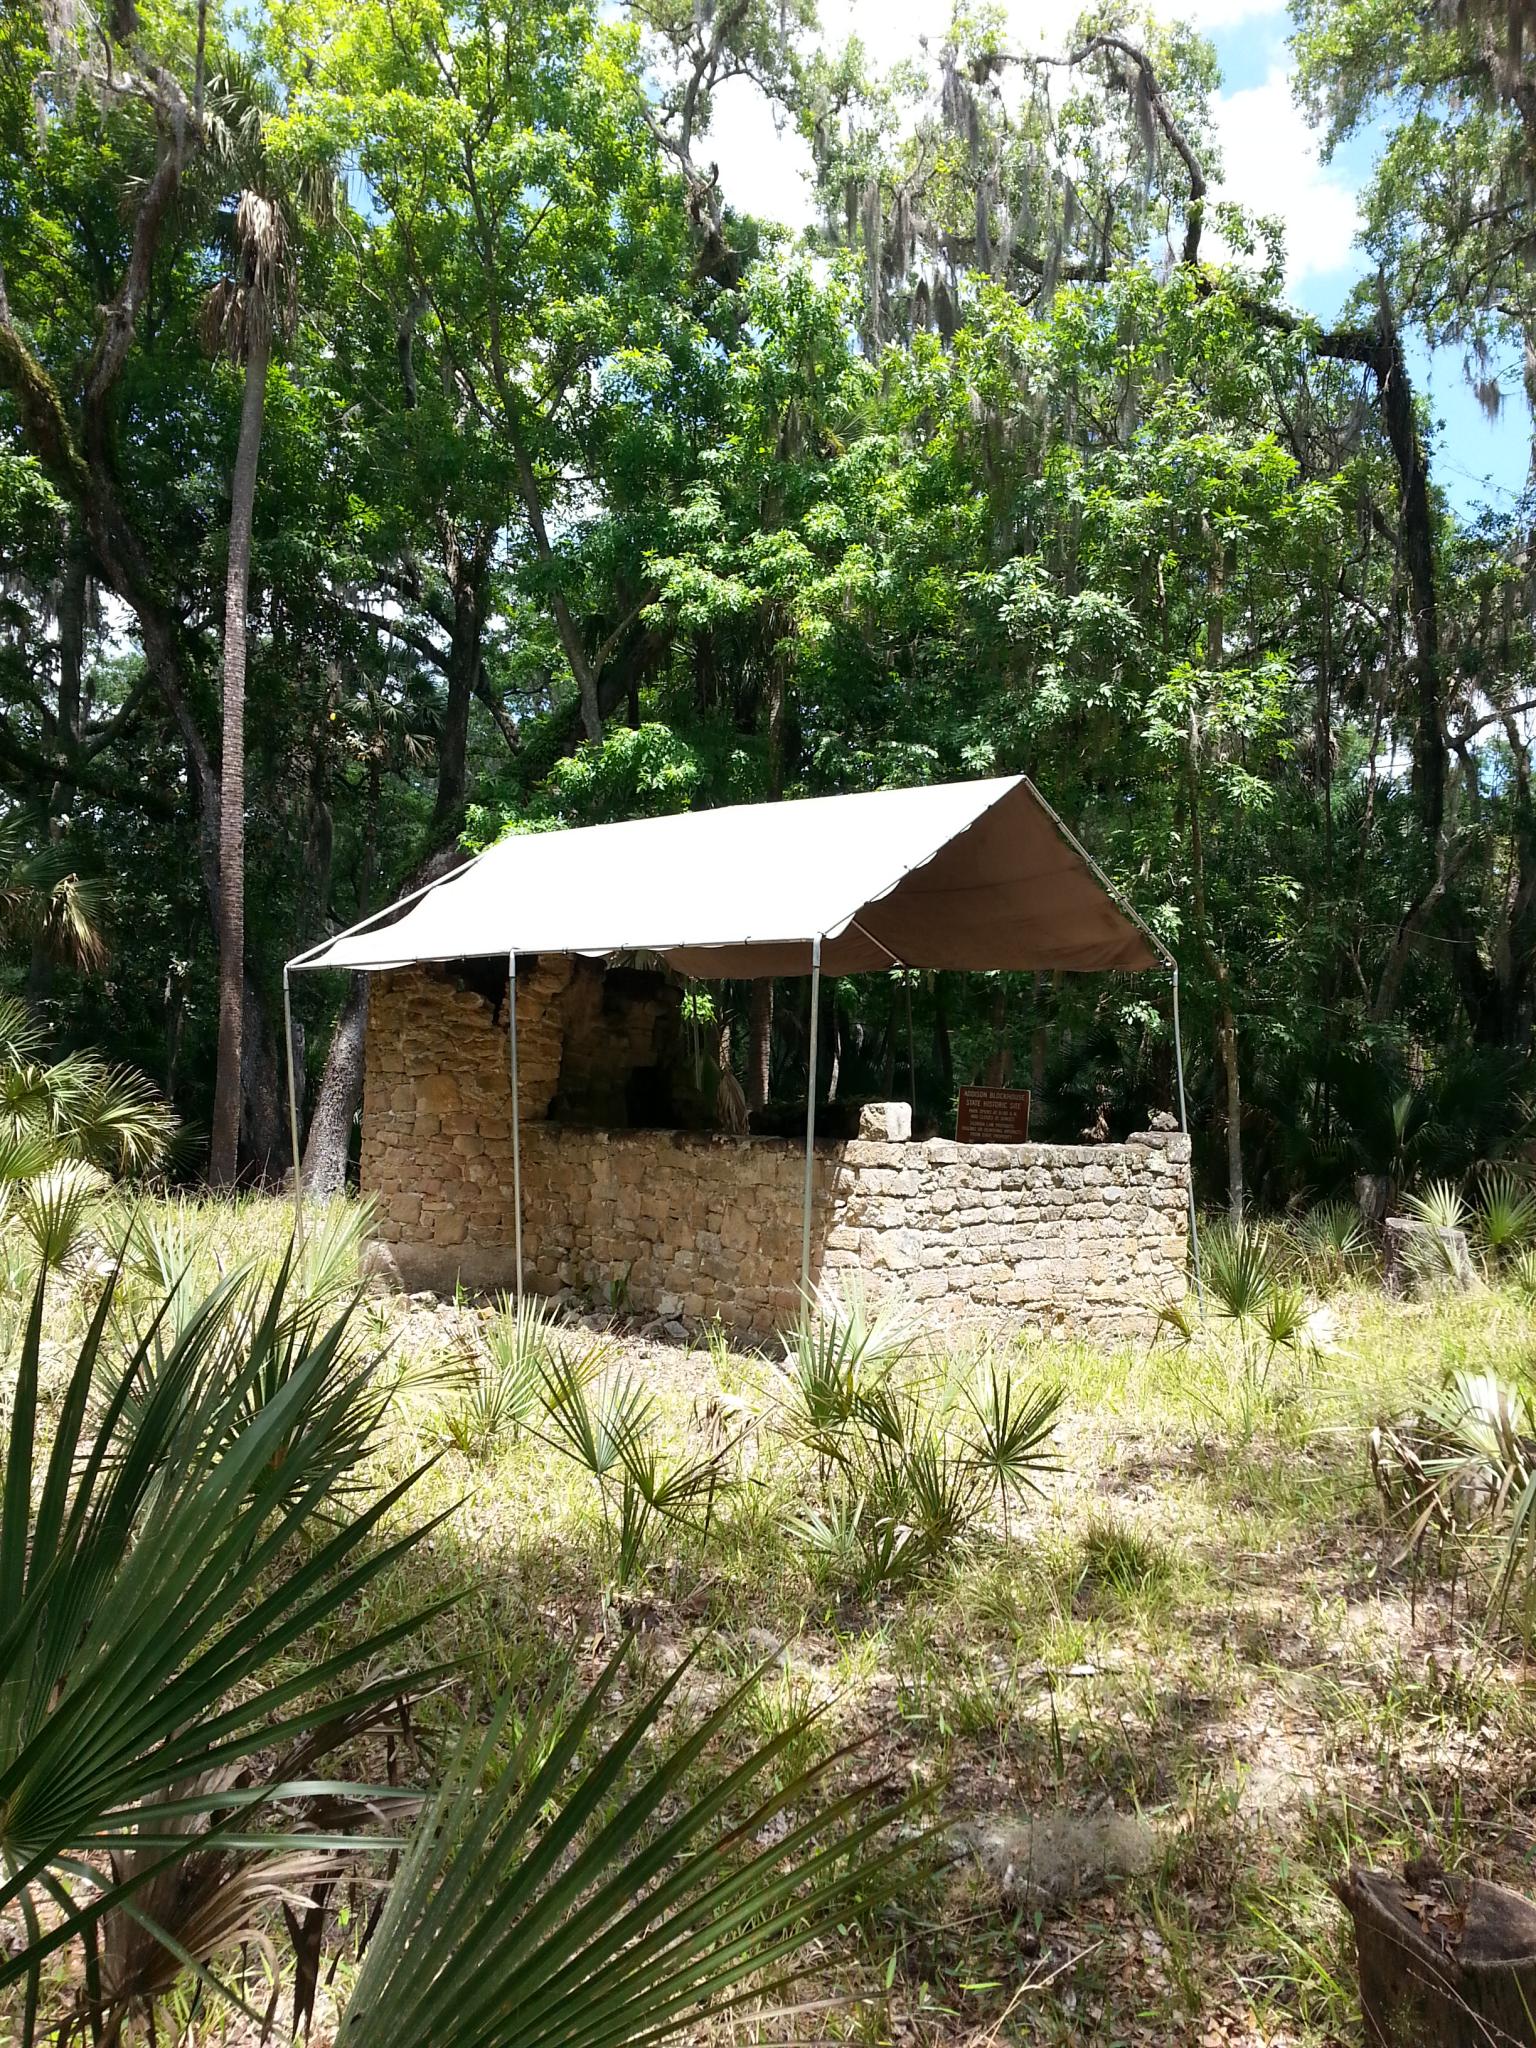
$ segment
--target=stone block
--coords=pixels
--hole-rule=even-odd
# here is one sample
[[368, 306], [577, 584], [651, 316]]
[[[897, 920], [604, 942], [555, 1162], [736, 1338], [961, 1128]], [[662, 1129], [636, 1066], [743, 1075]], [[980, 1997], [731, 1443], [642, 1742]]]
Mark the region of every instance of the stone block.
[[912, 1106], [905, 1102], [867, 1103], [860, 1108], [859, 1135], [861, 1139], [893, 1145], [904, 1145], [910, 1141], [912, 1133]]
[[438, 1114], [455, 1112], [460, 1109], [462, 1101], [459, 1079], [453, 1071], [441, 1070], [421, 1074], [415, 1084], [415, 1098], [423, 1109]]

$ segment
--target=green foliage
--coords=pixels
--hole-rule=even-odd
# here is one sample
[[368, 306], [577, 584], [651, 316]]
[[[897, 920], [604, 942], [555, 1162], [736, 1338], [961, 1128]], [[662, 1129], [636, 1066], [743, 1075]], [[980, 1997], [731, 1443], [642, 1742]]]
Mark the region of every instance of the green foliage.
[[47, 1061], [45, 1035], [19, 1000], [0, 996], [0, 1144], [4, 1145], [5, 1180], [23, 1180], [49, 1163], [84, 1162], [118, 1174], [139, 1171], [160, 1162], [174, 1127], [174, 1119], [141, 1077], [82, 1053]]
[[1224, 1424], [1233, 1423], [1245, 1440], [1263, 1425], [1273, 1423], [1293, 1391], [1279, 1384], [1276, 1363], [1304, 1364], [1325, 1340], [1326, 1322], [1309, 1303], [1304, 1288], [1290, 1276], [1291, 1262], [1283, 1233], [1249, 1224], [1235, 1226], [1223, 1220], [1202, 1230], [1197, 1295], [1160, 1311], [1159, 1328], [1172, 1340], [1197, 1352], [1215, 1375], [1211, 1384], [1190, 1383], [1195, 1403]]
[[1055, 1460], [1048, 1447], [1066, 1392], [1060, 1384], [1043, 1383], [1020, 1387], [1007, 1366], [993, 1354], [986, 1357], [979, 1375], [980, 1386], [966, 1389], [977, 1427], [970, 1451], [975, 1463], [989, 1473], [1002, 1508], [1005, 1541], [1007, 1540], [1009, 1500], [1038, 1489], [1037, 1475], [1055, 1467]]
[[[803, 1714], [747, 1753], [725, 1746], [755, 1681], [730, 1691], [702, 1720], [678, 1713], [686, 1660], [611, 1733], [598, 1726], [630, 1655], [628, 1644], [569, 1714], [559, 1679], [523, 1715], [508, 1692], [483, 1726], [470, 1721], [426, 1796], [317, 1778], [314, 1767], [445, 1675], [409, 1650], [454, 1593], [419, 1605], [379, 1597], [435, 1523], [401, 1527], [418, 1473], [375, 1488], [368, 1476], [392, 1385], [347, 1302], [335, 1309], [339, 1249], [301, 1292], [289, 1258], [270, 1279], [244, 1268], [182, 1306], [174, 1324], [155, 1280], [188, 1239], [140, 1229], [133, 1241], [152, 1310], [142, 1330], [117, 1317], [119, 1270], [101, 1290], [58, 1389], [45, 1386], [46, 1272], [37, 1281], [17, 1354], [0, 1474], [0, 1909], [15, 1908], [23, 1936], [0, 1962], [0, 1997], [19, 1993], [20, 2048], [34, 2048], [60, 1952], [80, 1946], [85, 2010], [113, 2038], [191, 1979], [203, 1995], [262, 2018], [214, 1969], [222, 1954], [249, 1940], [271, 1955], [270, 1919], [302, 1890], [322, 1901], [358, 1852], [398, 1857], [338, 2039], [486, 2043], [526, 2038], [664, 2038], [704, 2011], [723, 2012], [764, 1978], [787, 1984], [834, 1930], [885, 1900], [914, 1849], [905, 1806], [846, 1776], [846, 1751], [822, 1757]], [[655, 1514], [674, 1517], [694, 1492], [687, 1474], [646, 1461], [635, 1400], [623, 1394], [586, 1436], [603, 1435]], [[490, 1346], [509, 1373], [544, 1362], [552, 1396], [586, 1407], [592, 1360], [549, 1361], [548, 1325], [503, 1309]], [[376, 1831], [403, 1803], [423, 1809], [409, 1840]], [[56, 1413], [51, 1443], [40, 1425], [45, 1401]]]
[[[215, 1038], [210, 856], [183, 784], [188, 762], [216, 761], [217, 646], [237, 384], [199, 345], [199, 313], [224, 260], [249, 141], [294, 191], [317, 163], [349, 165], [335, 234], [294, 223], [300, 324], [270, 384], [253, 544], [248, 740], [251, 994], [269, 1026], [294, 945], [379, 903], [450, 840], [761, 798], [1028, 769], [1181, 960], [1196, 1162], [1205, 1188], [1226, 1191], [1225, 1118], [1235, 1117], [1250, 1209], [1346, 1194], [1362, 1172], [1404, 1189], [1516, 1156], [1529, 1128], [1536, 930], [1530, 717], [1532, 574], [1525, 512], [1458, 521], [1436, 492], [1442, 453], [1426, 436], [1428, 532], [1405, 539], [1407, 500], [1371, 354], [1385, 286], [1392, 322], [1462, 346], [1490, 405], [1531, 329], [1527, 170], [1507, 19], [1481, 4], [1443, 21], [1379, 0], [1308, 0], [1298, 31], [1308, 105], [1338, 138], [1385, 120], [1387, 144], [1370, 202], [1371, 275], [1337, 334], [1294, 320], [1268, 230], [1207, 198], [1200, 263], [1153, 260], [1201, 221], [1180, 136], [1212, 183], [1214, 52], [1191, 30], [1142, 16], [1088, 23], [1076, 52], [1006, 48], [985, 9], [884, 77], [859, 46], [824, 47], [808, 7], [737, 6], [704, 25], [669, 0], [629, 10], [286, 0], [206, 16], [206, 124], [93, 81], [100, 53], [82, 23], [61, 41], [33, 0], [7, 10], [0, 78], [0, 258], [15, 335], [0, 364], [1, 777], [20, 799], [0, 864], [28, 885], [3, 911], [19, 983], [64, 1050], [96, 1043], [205, 1122]], [[942, 973], [912, 991], [918, 1118], [947, 1127], [956, 1086], [1008, 1064], [1033, 1076], [1041, 1132], [1073, 1140], [1103, 1113], [1117, 1136], [1173, 1101], [1168, 1004], [1159, 989]], [[708, 122], [725, 78], [770, 93], [812, 147], [818, 222], [804, 249], [730, 213], [707, 172]], [[904, 999], [881, 978], [837, 991], [844, 1094], [891, 1090], [906, 1067]], [[145, 6], [120, 56], [149, 91], [195, 97], [199, 41], [185, 7]], [[106, 391], [88, 392], [97, 340], [141, 234], [153, 276]], [[313, 1100], [341, 985], [302, 976], [296, 990]], [[783, 993], [772, 1020], [770, 1094], [791, 1101], [806, 1069], [804, 1036]], [[751, 992], [711, 992], [739, 1085], [748, 1078]], [[180, 136], [175, 205], [148, 207], [162, 137]], [[272, 1102], [252, 1104], [253, 1167], [281, 1166]], [[82, 449], [126, 451], [109, 507]], [[1433, 763], [1445, 782], [1444, 835], [1429, 813]], [[1433, 591], [1405, 587], [1422, 542]]]
[[793, 1330], [781, 1340], [786, 1366], [782, 1399], [788, 1430], [823, 1459], [835, 1458], [842, 1433], [867, 1413], [875, 1414], [892, 1372], [918, 1341], [920, 1327], [910, 1310], [899, 1302], [882, 1302], [872, 1310], [858, 1279], [842, 1294], [822, 1290], [805, 1303]]
[[520, 1731], [508, 1761], [497, 1756], [512, 1715], [507, 1701], [486, 1730], [466, 1730], [404, 1856], [337, 2035], [338, 2048], [426, 2048], [665, 2039], [698, 2013], [726, 2012], [754, 1980], [785, 1988], [818, 1942], [887, 1896], [911, 1853], [889, 1833], [906, 1808], [882, 1802], [879, 1788], [838, 1786], [827, 1763], [796, 1769], [787, 1758], [805, 1730], [799, 1720], [740, 1760], [714, 1755], [751, 1686], [735, 1689], [695, 1727], [663, 1737], [660, 1723], [688, 1668], [686, 1662], [640, 1703], [621, 1730], [590, 1758], [581, 1751], [628, 1651], [622, 1648], [575, 1714], [556, 1731], [537, 1712]]
[[919, 1342], [920, 1328], [910, 1308], [890, 1302], [873, 1315], [856, 1287], [844, 1299], [822, 1292], [807, 1306], [794, 1330], [782, 1339], [786, 1362], [779, 1376], [779, 1430], [806, 1455], [815, 1486], [815, 1504], [794, 1518], [790, 1531], [830, 1577], [867, 1595], [946, 1570], [977, 1541], [993, 1510], [1000, 1510], [1004, 1541], [1009, 1540], [1009, 1510], [1055, 1466], [1050, 1444], [1065, 1394], [1060, 1385], [1026, 1377], [990, 1343], [953, 1361], [954, 1384], [903, 1371]]
[[[155, 1325], [118, 1348], [109, 1280], [67, 1370], [51, 1445], [38, 1445], [45, 1276], [39, 1277], [18, 1355], [0, 1491], [0, 1646], [6, 1679], [0, 1693], [0, 1906], [21, 1905], [32, 1938], [0, 1968], [0, 1988], [26, 1981], [33, 2002], [42, 1961], [116, 1910], [137, 1911], [135, 1892], [213, 1831], [222, 1849], [323, 1849], [324, 1839], [298, 1825], [316, 1792], [303, 1765], [417, 1681], [391, 1668], [390, 1654], [422, 1624], [424, 1613], [342, 1635], [295, 1668], [286, 1661], [290, 1645], [323, 1636], [417, 1541], [416, 1532], [385, 1538], [383, 1525], [413, 1485], [410, 1476], [357, 1506], [344, 1505], [348, 1482], [374, 1442], [381, 1411], [374, 1365], [350, 1341], [346, 1311], [334, 1320], [291, 1300], [288, 1267], [271, 1284], [235, 1272], [162, 1345]], [[34, 1893], [52, 1905], [46, 1934], [32, 1916]], [[320, 1509], [333, 1519], [316, 1540]], [[119, 1867], [93, 1867], [109, 1850]]]
[[1309, 1283], [1315, 1287], [1336, 1286], [1361, 1269], [1370, 1252], [1370, 1241], [1360, 1209], [1352, 1202], [1332, 1201], [1318, 1204], [1303, 1215], [1294, 1228], [1294, 1236]]
[[1519, 1255], [1536, 1239], [1536, 1192], [1507, 1169], [1486, 1174], [1478, 1190], [1474, 1215], [1474, 1225], [1477, 1238], [1489, 1260], [1496, 1264]]
[[719, 1489], [726, 1481], [730, 1446], [723, 1444], [702, 1454], [669, 1451], [662, 1446], [655, 1424], [654, 1402], [632, 1373], [608, 1374], [606, 1348], [599, 1342], [582, 1351], [558, 1345], [550, 1346], [540, 1364], [539, 1390], [544, 1411], [541, 1439], [591, 1477], [598, 1501], [608, 1566], [617, 1586], [630, 1587], [649, 1561], [660, 1533], [707, 1533]]
[[1532, 1620], [1530, 1603], [1536, 1592], [1536, 1394], [1527, 1369], [1451, 1370], [1421, 1413], [1379, 1426], [1372, 1437], [1372, 1465], [1379, 1491], [1408, 1527], [1410, 1545], [1417, 1551], [1431, 1537], [1439, 1550], [1491, 1556], [1494, 1598], [1499, 1611], [1516, 1595], [1528, 1629]]
[[[1531, 206], [1528, 51], [1518, 15], [1481, 3], [1447, 16], [1404, 6], [1400, 0], [1307, 0], [1297, 11], [1301, 85], [1331, 147], [1380, 122], [1385, 132], [1365, 195], [1365, 232], [1372, 255], [1384, 262], [1392, 290], [1433, 340], [1463, 345], [1470, 377], [1489, 411], [1497, 412], [1505, 395], [1500, 383], [1499, 351], [1528, 332], [1536, 301], [1536, 279], [1528, 247]], [[1536, 402], [1536, 376], [1526, 359], [1527, 394]]]
[[1461, 1190], [1449, 1180], [1431, 1182], [1423, 1191], [1405, 1196], [1405, 1204], [1410, 1214], [1426, 1225], [1429, 1230], [1439, 1232], [1464, 1230], [1468, 1221], [1467, 1205]]
[[541, 1299], [527, 1294], [519, 1305], [503, 1296], [483, 1332], [483, 1349], [469, 1362], [469, 1390], [443, 1415], [444, 1436], [466, 1457], [491, 1458], [513, 1443], [539, 1408], [541, 1393], [554, 1362], [556, 1328], [551, 1310]]

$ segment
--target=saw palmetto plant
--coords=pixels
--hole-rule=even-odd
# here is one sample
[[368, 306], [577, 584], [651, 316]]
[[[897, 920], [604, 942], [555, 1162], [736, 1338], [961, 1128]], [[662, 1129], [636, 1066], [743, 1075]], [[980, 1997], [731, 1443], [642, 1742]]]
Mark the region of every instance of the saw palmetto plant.
[[47, 1036], [25, 1005], [14, 997], [0, 996], [0, 1231], [13, 1224], [31, 1242], [44, 1267], [61, 1264], [74, 1249], [110, 1176], [144, 1172], [162, 1163], [177, 1126], [172, 1112], [141, 1076], [84, 1053], [50, 1058]]
[[109, 957], [102, 929], [102, 906], [99, 889], [91, 878], [80, 873], [67, 842], [49, 839], [46, 821], [24, 808], [13, 808], [0, 815], [0, 941], [10, 950], [34, 949], [48, 958], [88, 972], [101, 968]]
[[1327, 1325], [1320, 1312], [1310, 1307], [1303, 1288], [1290, 1277], [1283, 1242], [1275, 1233], [1256, 1226], [1222, 1221], [1202, 1234], [1201, 1291], [1197, 1299], [1168, 1304], [1158, 1313], [1161, 1332], [1207, 1358], [1216, 1372], [1215, 1386], [1206, 1390], [1192, 1380], [1189, 1391], [1199, 1407], [1234, 1421], [1245, 1438], [1270, 1416], [1276, 1405], [1276, 1361], [1305, 1359], [1325, 1344]]
[[465, 1387], [443, 1417], [443, 1434], [465, 1457], [490, 1458], [511, 1444], [539, 1409], [546, 1376], [554, 1360], [557, 1328], [552, 1310], [542, 1299], [529, 1294], [517, 1305], [503, 1296], [481, 1334], [481, 1345], [468, 1362]]
[[787, 1432], [810, 1446], [824, 1465], [836, 1462], [840, 1438], [866, 1403], [877, 1397], [897, 1366], [915, 1349], [921, 1333], [910, 1309], [899, 1303], [870, 1304], [856, 1280], [841, 1294], [819, 1289], [805, 1304], [793, 1328], [781, 1338], [784, 1360], [779, 1405]]
[[[610, 1733], [607, 1717], [626, 1650], [565, 1719], [569, 1683], [550, 1683], [522, 1723], [514, 1694], [452, 1738], [436, 1790], [406, 1791], [317, 1774], [446, 1673], [410, 1649], [453, 1590], [392, 1619], [378, 1593], [434, 1523], [401, 1531], [415, 1474], [369, 1491], [368, 1464], [390, 1383], [352, 1333], [351, 1309], [302, 1295], [286, 1260], [273, 1280], [241, 1270], [170, 1318], [124, 1321], [106, 1284], [60, 1389], [45, 1390], [45, 1268], [16, 1351], [0, 1493], [0, 1909], [22, 1932], [0, 1960], [0, 2008], [21, 2048], [63, 2028], [112, 2046], [183, 1982], [269, 2028], [280, 1988], [275, 1929], [295, 1931], [295, 2022], [312, 2009], [325, 1900], [360, 1856], [379, 1895], [340, 2042], [494, 2048], [525, 2041], [595, 2048], [662, 2039], [697, 2016], [776, 1989], [823, 1958], [826, 1939], [886, 1896], [915, 1839], [902, 1801], [851, 1778], [842, 1753], [812, 1763], [803, 1722], [746, 1753], [733, 1743], [743, 1692], [696, 1716], [683, 1701], [684, 1664]], [[631, 1412], [595, 1414], [579, 1364], [569, 1375], [567, 1421], [597, 1460], [670, 1510], [675, 1474], [627, 1470], [641, 1459]]]
[[1509, 1168], [1490, 1169], [1479, 1186], [1473, 1210], [1473, 1225], [1478, 1245], [1491, 1272], [1511, 1263], [1536, 1242], [1536, 1190]]
[[467, 1730], [414, 1834], [337, 2034], [337, 2048], [612, 2048], [661, 2041], [691, 2020], [727, 2010], [747, 1993], [772, 1998], [819, 1960], [819, 1947], [850, 1921], [881, 1904], [913, 1859], [908, 1801], [888, 1799], [878, 1784], [841, 1784], [841, 1752], [799, 1769], [788, 1762], [807, 1734], [802, 1716], [738, 1761], [720, 1753], [755, 1680], [678, 1734], [663, 1735], [688, 1665], [651, 1692], [590, 1761], [581, 1758], [627, 1645], [554, 1738], [536, 1712], [504, 1761], [501, 1752], [511, 1709], [505, 1702], [486, 1730]]
[[1490, 1565], [1494, 1607], [1501, 1615], [1513, 1598], [1522, 1607], [1528, 1627], [1536, 1579], [1536, 1388], [1527, 1370], [1461, 1369], [1450, 1372], [1418, 1413], [1381, 1423], [1372, 1432], [1370, 1450], [1373, 1478], [1391, 1514], [1409, 1528], [1408, 1549], [1417, 1555], [1428, 1545]]
[[19, 1910], [30, 1940], [0, 1963], [0, 1990], [24, 1980], [23, 2041], [31, 2036], [45, 1959], [75, 1940], [84, 1944], [87, 2002], [100, 1998], [98, 1940], [109, 1914], [145, 1915], [139, 1900], [164, 1870], [212, 1837], [219, 1852], [312, 1854], [334, 1845], [307, 1825], [319, 1733], [397, 1699], [418, 1681], [400, 1662], [424, 1612], [347, 1634], [337, 1625], [420, 1536], [383, 1533], [415, 1476], [356, 1503], [340, 1485], [371, 1444], [370, 1372], [346, 1345], [346, 1313], [321, 1324], [288, 1308], [286, 1266], [273, 1282], [232, 1274], [161, 1348], [154, 1327], [124, 1341], [113, 1320], [114, 1287], [105, 1287], [66, 1377], [50, 1446], [37, 1444], [46, 1274], [39, 1278], [17, 1357], [0, 1495], [0, 1911]]
[[618, 1585], [630, 1584], [647, 1560], [661, 1530], [707, 1530], [718, 1490], [725, 1482], [730, 1446], [724, 1443], [700, 1455], [665, 1447], [657, 1429], [654, 1399], [632, 1373], [604, 1374], [607, 1352], [600, 1341], [583, 1351], [552, 1344], [540, 1366], [539, 1397], [544, 1414], [534, 1430], [551, 1449], [589, 1474], [596, 1490], [609, 1566]]
[[793, 1450], [807, 1456], [816, 1502], [792, 1520], [792, 1532], [832, 1578], [849, 1581], [864, 1594], [941, 1571], [980, 1535], [993, 1508], [1001, 1508], [1003, 1541], [1010, 1540], [1010, 1507], [1033, 1491], [1054, 1464], [1052, 1442], [1064, 1396], [1062, 1387], [1035, 1376], [991, 1343], [982, 1343], [949, 1382], [932, 1370], [902, 1371], [918, 1346], [918, 1326], [911, 1311], [895, 1303], [872, 1315], [857, 1294], [845, 1308], [823, 1297], [783, 1341], [786, 1357], [778, 1424]]
[[1040, 1477], [1058, 1466], [1053, 1450], [1054, 1433], [1066, 1393], [1061, 1383], [1020, 1379], [994, 1354], [985, 1359], [977, 1384], [966, 1392], [975, 1425], [967, 1448], [973, 1464], [988, 1476], [1002, 1509], [1004, 1539], [1009, 1538], [1009, 1503], [1039, 1489]]
[[1334, 1199], [1312, 1207], [1293, 1225], [1292, 1234], [1304, 1273], [1312, 1285], [1333, 1288], [1362, 1268], [1370, 1252], [1370, 1241], [1363, 1216], [1356, 1203]]

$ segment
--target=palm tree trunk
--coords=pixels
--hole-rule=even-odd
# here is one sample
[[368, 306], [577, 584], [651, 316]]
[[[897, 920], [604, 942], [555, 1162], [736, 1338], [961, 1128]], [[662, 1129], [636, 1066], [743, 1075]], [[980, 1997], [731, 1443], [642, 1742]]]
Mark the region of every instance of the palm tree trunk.
[[774, 985], [771, 978], [759, 977], [751, 982], [747, 1094], [749, 1109], [762, 1109], [769, 1100], [771, 1084], [771, 1064], [774, 1011]]
[[219, 847], [220, 881], [218, 916], [219, 1018], [209, 1177], [214, 1186], [233, 1186], [239, 1166], [244, 955], [244, 865], [246, 632], [254, 498], [259, 463], [270, 341], [268, 322], [259, 317], [252, 321], [245, 368], [238, 446], [232, 480], [226, 589], [221, 746]]

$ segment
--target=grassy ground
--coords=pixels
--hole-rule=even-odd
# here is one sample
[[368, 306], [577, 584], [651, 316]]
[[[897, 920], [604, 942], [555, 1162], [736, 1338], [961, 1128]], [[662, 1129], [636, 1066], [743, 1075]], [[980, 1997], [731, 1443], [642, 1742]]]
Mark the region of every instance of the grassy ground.
[[[1363, 1289], [1334, 1297], [1337, 1331], [1327, 1351], [1277, 1360], [1261, 1386], [1223, 1356], [1146, 1344], [1110, 1353], [1047, 1344], [1018, 1362], [1066, 1384], [1055, 1471], [1030, 1505], [973, 1532], [947, 1566], [895, 1591], [856, 1585], [795, 1527], [814, 1504], [814, 1463], [783, 1437], [774, 1362], [588, 1321], [567, 1341], [610, 1346], [608, 1372], [632, 1370], [655, 1395], [661, 1436], [675, 1446], [724, 1443], [732, 1483], [712, 1502], [708, 1528], [663, 1527], [623, 1587], [591, 1478], [530, 1433], [468, 1454], [445, 1440], [445, 1419], [461, 1396], [444, 1376], [479, 1350], [484, 1320], [476, 1306], [387, 1301], [366, 1308], [408, 1374], [379, 1478], [435, 1457], [409, 1512], [449, 1511], [441, 1529], [376, 1601], [404, 1606], [442, 1582], [467, 1589], [435, 1631], [463, 1677], [423, 1711], [424, 1732], [483, 1707], [512, 1677], [532, 1681], [560, 1645], [588, 1672], [625, 1628], [639, 1629], [644, 1663], [661, 1670], [701, 1643], [694, 1694], [767, 1660], [753, 1715], [760, 1729], [813, 1702], [826, 1709], [817, 1740], [862, 1738], [879, 1767], [924, 1789], [957, 1849], [948, 1867], [829, 1962], [827, 1985], [861, 1992], [859, 2003], [757, 2026], [756, 2037], [1309, 2044], [1354, 2038], [1347, 1931], [1327, 1885], [1352, 1857], [1391, 1861], [1429, 1840], [1452, 1862], [1529, 1888], [1531, 1695], [1517, 1646], [1489, 1625], [1485, 1589], [1417, 1571], [1371, 1489], [1366, 1436], [1377, 1417], [1409, 1408], [1450, 1366], [1530, 1367], [1533, 1320], [1504, 1295], [1394, 1305]], [[1044, 1901], [1009, 1844], [1038, 1816], [1098, 1841], [1135, 1816], [1133, 1871]], [[253, 1251], [273, 1256], [285, 1233], [278, 1205], [164, 1218], [164, 1230], [210, 1270]], [[60, 1343], [84, 1308], [63, 1294], [53, 1310]], [[933, 1359], [904, 1369], [934, 1382], [951, 1368]]]

